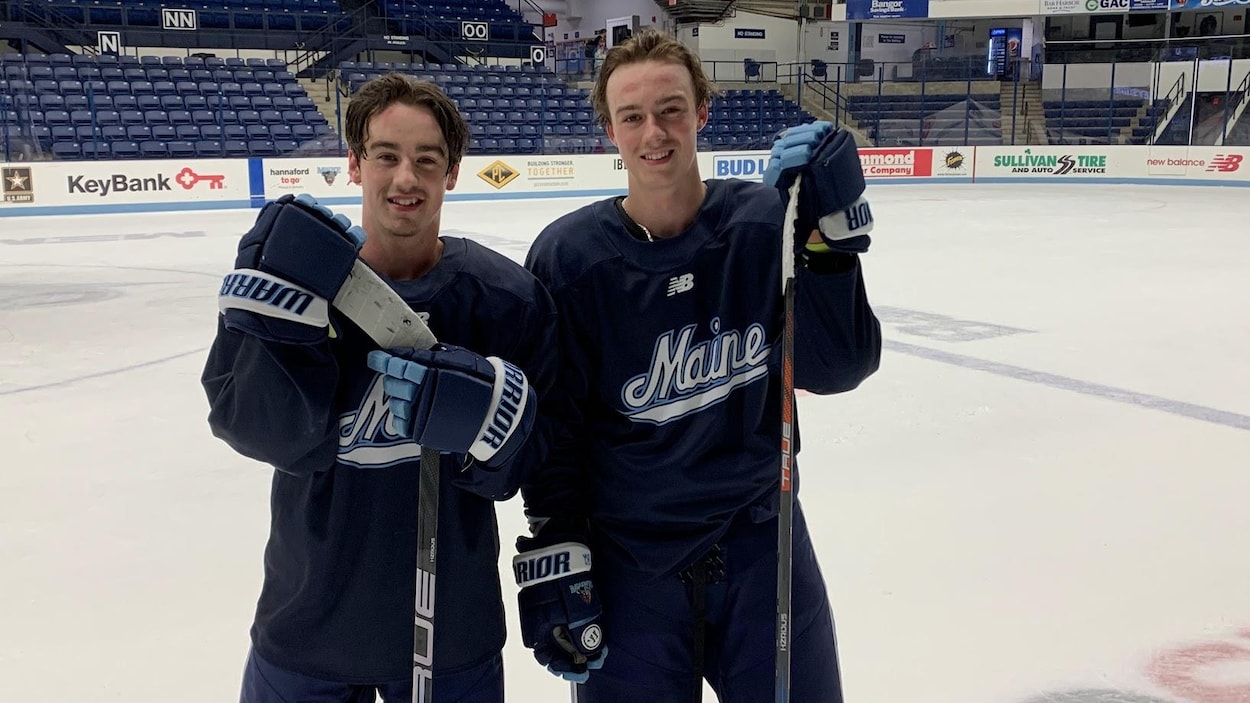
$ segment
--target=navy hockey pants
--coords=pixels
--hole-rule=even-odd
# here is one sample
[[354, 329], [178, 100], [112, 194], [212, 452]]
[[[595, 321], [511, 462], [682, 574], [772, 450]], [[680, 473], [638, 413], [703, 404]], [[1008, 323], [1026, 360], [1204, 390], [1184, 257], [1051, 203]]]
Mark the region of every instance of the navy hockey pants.
[[[348, 684], [323, 680], [298, 674], [278, 667], [265, 660], [252, 651], [249, 655], [243, 677], [241, 703], [372, 703], [378, 698], [387, 703], [409, 703], [412, 698], [412, 678], [366, 685]], [[436, 674], [432, 682], [437, 703], [502, 703], [504, 699], [502, 655], [497, 655], [485, 663], [460, 672], [443, 675]]]
[[[640, 584], [614, 578], [612, 567], [595, 558], [596, 587], [602, 593], [605, 644], [610, 648], [601, 670], [591, 671], [588, 683], [576, 687], [577, 703], [689, 703], [696, 683], [692, 586], [687, 571], [653, 583]], [[717, 568], [705, 588], [705, 634], [702, 672], [722, 703], [757, 703], [774, 700], [775, 684], [776, 553], [777, 519], [762, 524], [733, 527], [713, 552]], [[796, 703], [842, 703], [842, 695], [831, 609], [803, 515], [796, 503], [793, 538], [791, 702]], [[723, 579], [718, 570], [723, 561]]]

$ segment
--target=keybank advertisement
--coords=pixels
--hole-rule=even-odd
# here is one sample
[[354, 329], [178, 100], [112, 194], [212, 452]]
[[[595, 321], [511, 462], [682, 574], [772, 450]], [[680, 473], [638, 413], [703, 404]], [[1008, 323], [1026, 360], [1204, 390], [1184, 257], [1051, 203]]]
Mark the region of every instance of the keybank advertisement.
[[46, 206], [55, 205], [88, 206], [213, 201], [236, 201], [246, 206], [249, 196], [248, 165], [246, 161], [169, 159], [153, 161], [50, 162], [5, 164], [0, 172], [0, 206]]

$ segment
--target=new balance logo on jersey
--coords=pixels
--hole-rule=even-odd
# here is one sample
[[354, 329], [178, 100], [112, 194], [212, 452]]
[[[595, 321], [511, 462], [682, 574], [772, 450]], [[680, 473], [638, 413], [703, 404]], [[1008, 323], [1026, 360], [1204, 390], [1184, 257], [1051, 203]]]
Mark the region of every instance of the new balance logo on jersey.
[[391, 417], [383, 386], [383, 374], [375, 377], [364, 396], [358, 410], [339, 416], [339, 444], [338, 459], [341, 463], [358, 468], [382, 468], [408, 461], [419, 460], [421, 452], [419, 444], [392, 431], [390, 424]]
[[1208, 172], [1216, 172], [1229, 173], [1237, 171], [1244, 158], [1241, 154], [1217, 154], [1211, 161], [1205, 170]]
[[736, 330], [722, 331], [719, 318], [714, 318], [710, 325], [713, 337], [705, 342], [693, 342], [697, 325], [692, 325], [662, 334], [656, 341], [650, 370], [629, 380], [622, 389], [622, 400], [626, 409], [625, 414], [633, 420], [663, 424], [711, 406], [727, 398], [732, 391], [765, 377], [770, 349], [765, 329], [757, 323], [740, 332]]
[[679, 293], [687, 292], [693, 289], [693, 273], [688, 273], [681, 275], [672, 277], [668, 283], [667, 296], [670, 297]]

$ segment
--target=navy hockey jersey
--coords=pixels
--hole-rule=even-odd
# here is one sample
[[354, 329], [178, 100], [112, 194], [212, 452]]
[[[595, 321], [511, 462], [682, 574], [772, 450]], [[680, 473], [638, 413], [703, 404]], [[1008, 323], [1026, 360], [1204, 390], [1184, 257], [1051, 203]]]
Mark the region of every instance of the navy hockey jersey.
[[[366, 366], [366, 355], [377, 346], [357, 328], [332, 309], [333, 338], [318, 346], [276, 345], [220, 327], [202, 378], [211, 406], [209, 421], [213, 432], [242, 454], [272, 465], [271, 531], [264, 559], [264, 581], [251, 633], [256, 651], [270, 662], [298, 673], [343, 682], [366, 683], [411, 677], [420, 446], [391, 433], [380, 378]], [[482, 662], [500, 651], [506, 637], [498, 570], [499, 544], [493, 501], [511, 497], [542, 445], [540, 423], [512, 464], [497, 472], [462, 467], [462, 456], [444, 455], [439, 500], [434, 671], [450, 672]], [[429, 312], [428, 325], [440, 341], [503, 358], [523, 368], [541, 402], [555, 374], [554, 310], [551, 299], [530, 274], [501, 255], [464, 239], [444, 237], [444, 256], [430, 272], [417, 280], [390, 282], [416, 312]]]
[[[783, 321], [780, 266], [782, 206], [778, 191], [764, 185], [734, 180], [708, 180], [706, 197], [694, 223], [678, 237], [650, 242], [630, 236], [611, 199], [591, 204], [553, 222], [536, 239], [526, 263], [553, 295], [560, 318], [562, 416], [569, 433], [523, 489], [528, 513], [537, 518], [589, 518], [596, 562], [607, 559], [624, 573], [654, 579], [681, 569], [714, 545], [734, 517], [763, 522], [777, 513], [780, 464], [780, 343]], [[795, 386], [820, 394], [850, 390], [878, 368], [881, 329], [868, 303], [857, 258], [840, 273], [818, 273], [801, 267], [797, 273]]]

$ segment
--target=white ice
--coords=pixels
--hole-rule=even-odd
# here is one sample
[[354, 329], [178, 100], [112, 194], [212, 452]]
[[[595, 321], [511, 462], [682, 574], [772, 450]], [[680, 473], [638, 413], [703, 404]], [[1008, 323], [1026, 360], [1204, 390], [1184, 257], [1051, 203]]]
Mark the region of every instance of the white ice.
[[[852, 394], [800, 400], [804, 502], [836, 612], [847, 703], [1122, 703], [1152, 701], [1250, 702], [1250, 200], [1242, 189], [1091, 186], [873, 186], [878, 224], [864, 268], [871, 297], [883, 320], [887, 344], [880, 371]], [[210, 437], [199, 373], [214, 330], [215, 290], [254, 211], [0, 219], [0, 565], [0, 701], [235, 701], [261, 572], [270, 472]], [[586, 200], [448, 204], [444, 230], [467, 234], [519, 260], [542, 225]], [[510, 701], [567, 701], [567, 687], [538, 667], [515, 640], [516, 615], [504, 563], [511, 636], [505, 655]], [[524, 529], [519, 500], [498, 507], [504, 545]]]

